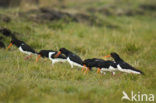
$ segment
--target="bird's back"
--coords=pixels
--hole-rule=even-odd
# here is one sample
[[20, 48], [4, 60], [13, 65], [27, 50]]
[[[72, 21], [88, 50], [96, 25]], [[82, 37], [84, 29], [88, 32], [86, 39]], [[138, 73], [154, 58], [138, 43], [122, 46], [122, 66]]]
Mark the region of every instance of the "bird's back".
[[36, 53], [36, 51], [30, 47], [30, 46], [23, 42], [21, 44], [21, 48], [25, 51], [29, 51], [33, 53]]
[[83, 65], [83, 61], [82, 60], [78, 55], [74, 54], [69, 54], [68, 56], [71, 61], [78, 63], [82, 65]]

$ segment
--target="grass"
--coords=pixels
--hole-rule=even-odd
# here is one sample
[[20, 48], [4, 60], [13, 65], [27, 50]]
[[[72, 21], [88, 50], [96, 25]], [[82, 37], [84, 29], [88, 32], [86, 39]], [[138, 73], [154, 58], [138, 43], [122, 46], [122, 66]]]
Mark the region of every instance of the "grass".
[[[156, 21], [154, 17], [146, 15], [144, 16], [130, 16], [132, 17], [124, 16], [110, 16], [106, 17], [99, 14], [99, 16], [104, 18], [106, 22], [117, 25], [119, 28], [109, 28], [105, 26], [99, 27], [86, 25], [88, 24], [69, 22], [71, 23], [65, 23], [61, 21], [57, 21], [48, 23], [39, 23], [24, 19], [17, 16], [11, 17], [12, 21], [9, 23], [7, 23], [0, 21], [0, 26], [6, 27], [21, 34], [17, 37], [26, 42], [38, 51], [42, 49], [50, 49], [57, 50], [62, 47], [65, 47], [77, 54], [83, 59], [96, 57], [98, 58], [102, 58], [111, 52], [115, 52], [119, 53], [122, 58], [126, 61], [145, 73], [145, 76], [128, 74], [124, 73], [119, 76], [112, 76], [110, 72], [105, 75], [97, 75], [95, 70], [85, 75], [75, 67], [71, 69], [68, 63], [57, 64], [52, 67], [51, 62], [47, 59], [40, 59], [38, 63], [35, 62], [35, 56], [29, 60], [24, 60], [25, 54], [20, 53], [16, 47], [12, 47], [8, 52], [4, 49], [0, 49], [0, 103], [53, 103], [51, 102], [58, 103], [72, 103], [70, 102], [79, 103], [115, 103], [121, 103], [122, 91], [126, 91], [129, 95], [132, 90], [137, 93], [139, 91], [142, 93], [149, 93], [156, 94], [156, 75], [155, 71], [156, 65], [156, 49], [155, 45], [156, 45], [155, 35], [156, 31], [155, 27]], [[12, 16], [19, 11], [19, 9], [7, 10], [0, 9], [0, 13], [5, 14]], [[9, 45], [10, 38], [5, 38], [5, 45]], [[70, 3], [69, 8], [72, 8]], [[122, 101], [127, 103], [129, 101]]]

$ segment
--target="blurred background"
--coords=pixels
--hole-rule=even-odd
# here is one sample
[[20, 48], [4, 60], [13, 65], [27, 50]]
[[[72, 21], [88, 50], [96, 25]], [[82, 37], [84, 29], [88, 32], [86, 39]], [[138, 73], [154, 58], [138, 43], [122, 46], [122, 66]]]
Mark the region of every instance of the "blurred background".
[[[31, 20], [42, 21], [51, 20], [49, 21], [64, 19], [65, 21], [69, 21], [69, 19], [73, 21], [81, 21], [89, 23], [91, 25], [96, 25], [101, 26], [103, 25], [112, 27], [114, 26], [109, 25], [109, 20], [103, 20], [107, 18], [105, 17], [125, 16], [151, 16], [155, 17], [156, 15], [156, 1], [154, 0], [105, 0], [77, 0], [29, 0], [0, 0], [0, 8], [4, 10], [7, 9], [7, 12], [13, 13], [13, 11], [16, 12], [16, 16], [21, 17], [27, 18], [31, 18]], [[1, 15], [0, 14], [0, 18], [6, 18]], [[6, 17], [7, 16], [11, 15], [10, 14], [6, 14]], [[4, 13], [5, 14], [4, 12], [0, 12], [3, 14]]]
[[75, 0], [0, 0], [0, 7], [6, 7], [4, 8], [11, 7], [24, 7], [28, 5], [30, 6], [31, 5], [41, 6], [56, 7], [54, 6], [61, 7], [65, 7], [80, 6], [84, 6], [82, 5], [89, 6], [98, 5], [99, 7], [105, 4], [116, 4], [116, 6], [126, 3], [129, 4], [130, 7], [133, 3], [133, 5], [138, 5], [138, 3], [141, 4], [151, 5], [151, 9], [153, 8], [154, 10], [156, 1], [154, 0], [136, 0], [138, 1], [132, 0], [95, 0], [97, 1], [93, 0], [77, 0], [79, 1]]

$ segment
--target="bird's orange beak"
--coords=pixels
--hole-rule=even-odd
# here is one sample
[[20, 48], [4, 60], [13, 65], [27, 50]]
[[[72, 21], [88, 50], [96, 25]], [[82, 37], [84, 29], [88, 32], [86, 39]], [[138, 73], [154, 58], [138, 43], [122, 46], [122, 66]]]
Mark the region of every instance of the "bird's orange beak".
[[53, 57], [57, 58], [61, 53], [61, 51], [60, 51]]
[[7, 49], [7, 50], [14, 44], [10, 43]]
[[98, 74], [101, 70], [102, 69], [98, 68], [97, 72]]
[[38, 55], [36, 59], [36, 62], [38, 62], [41, 56], [42, 55]]
[[108, 56], [104, 56], [104, 58], [107, 58], [112, 56], [110, 55], [106, 55]]
[[83, 72], [85, 67], [87, 66], [85, 65], [84, 64], [81, 71]]

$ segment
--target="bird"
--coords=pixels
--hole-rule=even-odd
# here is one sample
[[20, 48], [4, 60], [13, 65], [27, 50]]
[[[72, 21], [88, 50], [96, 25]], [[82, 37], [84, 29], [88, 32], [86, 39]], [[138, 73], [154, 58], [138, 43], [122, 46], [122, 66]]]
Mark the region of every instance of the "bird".
[[49, 50], [41, 50], [37, 53], [38, 55], [36, 59], [36, 61], [37, 63], [40, 57], [45, 58], [45, 57], [50, 59], [52, 62], [52, 67], [55, 63], [60, 62], [66, 62], [67, 60], [67, 58], [63, 55], [60, 54], [57, 58], [53, 57], [58, 53], [57, 51]]
[[10, 43], [7, 49], [7, 50], [13, 45], [15, 45], [21, 52], [26, 54], [30, 56], [25, 57], [25, 59], [28, 59], [32, 57], [32, 54], [36, 55], [37, 53], [37, 52], [24, 42], [20, 40], [13, 38]]
[[105, 56], [106, 57], [112, 57], [116, 63], [117, 65], [118, 70], [122, 72], [130, 73], [137, 74], [145, 74], [143, 72], [135, 68], [129, 64], [127, 63], [122, 59], [120, 57], [117, 53], [113, 52], [109, 55]]
[[112, 72], [112, 75], [115, 75], [115, 72], [118, 71], [116, 62], [108, 60], [102, 60], [104, 61], [100, 60], [102, 61], [97, 62], [98, 67], [97, 65], [98, 68], [97, 71], [98, 74], [100, 72], [105, 74], [105, 72]]
[[105, 72], [109, 71], [110, 73], [111, 71], [114, 76], [115, 72], [116, 70], [117, 72], [117, 66], [115, 62], [113, 61], [108, 60], [106, 61], [102, 59], [94, 58], [90, 59], [87, 59], [83, 61], [84, 66], [88, 67], [87, 68], [85, 72], [88, 72], [86, 71], [91, 70], [92, 67], [94, 67], [98, 68], [97, 71], [98, 74], [100, 72], [105, 74]]
[[55, 58], [57, 58], [60, 54], [64, 54], [67, 58], [67, 60], [71, 66], [72, 69], [74, 67], [72, 66], [77, 66], [82, 68], [83, 66], [84, 68], [83, 63], [83, 62], [81, 58], [77, 55], [68, 50], [69, 49], [64, 48], [60, 48], [59, 52], [55, 55]]
[[[85, 59], [83, 62], [83, 66], [86, 67], [86, 71], [84, 72], [90, 71], [88, 70], [92, 70], [93, 67], [97, 67], [99, 65], [97, 65], [99, 61], [102, 61], [102, 59], [94, 58], [90, 58], [92, 59]], [[84, 71], [84, 68], [82, 68], [82, 71]]]

